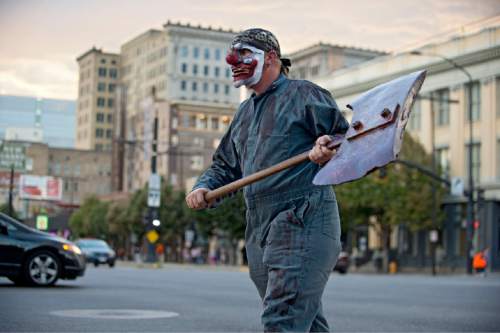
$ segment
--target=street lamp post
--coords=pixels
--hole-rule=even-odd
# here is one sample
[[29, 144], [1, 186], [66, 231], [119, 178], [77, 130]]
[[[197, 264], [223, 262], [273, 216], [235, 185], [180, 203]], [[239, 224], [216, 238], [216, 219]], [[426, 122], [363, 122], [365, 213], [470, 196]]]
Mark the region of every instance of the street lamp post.
[[473, 234], [474, 210], [474, 200], [473, 196], [474, 190], [474, 183], [472, 169], [472, 158], [473, 136], [473, 123], [472, 100], [472, 88], [473, 80], [471, 74], [462, 66], [457, 63], [453, 60], [442, 55], [434, 53], [421, 52], [421, 51], [416, 50], [409, 53], [412, 55], [436, 57], [441, 59], [447, 62], [467, 76], [468, 80], [468, 104], [469, 132], [468, 168], [468, 177], [467, 208], [467, 217], [466, 234], [467, 242], [466, 265], [467, 274], [472, 274]]

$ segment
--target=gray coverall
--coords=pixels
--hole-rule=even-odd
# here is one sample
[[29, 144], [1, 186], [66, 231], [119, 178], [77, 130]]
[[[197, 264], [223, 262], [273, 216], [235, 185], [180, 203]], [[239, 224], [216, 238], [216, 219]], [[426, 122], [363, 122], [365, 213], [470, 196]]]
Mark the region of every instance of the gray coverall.
[[[281, 172], [244, 188], [244, 195], [247, 208], [246, 246], [250, 275], [263, 301], [262, 321], [265, 331], [328, 331], [328, 324], [322, 313], [321, 296], [340, 251], [340, 223], [335, 195], [331, 186], [314, 186], [311, 181], [321, 166], [311, 162], [306, 162]], [[290, 80], [281, 75], [262, 95], [254, 95], [242, 103], [213, 157], [213, 164], [200, 177], [194, 188], [214, 189], [275, 164], [312, 148], [317, 138], [326, 134], [346, 133], [348, 125], [329, 92], [307, 81], [299, 80]]]

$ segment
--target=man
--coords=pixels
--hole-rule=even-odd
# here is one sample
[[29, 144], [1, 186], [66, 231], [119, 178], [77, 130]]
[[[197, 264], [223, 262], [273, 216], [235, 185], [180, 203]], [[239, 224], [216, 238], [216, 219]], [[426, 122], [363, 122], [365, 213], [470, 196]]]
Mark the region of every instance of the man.
[[347, 132], [348, 124], [339, 111], [329, 92], [307, 81], [287, 79], [289, 59], [281, 59], [280, 45], [274, 35], [264, 29], [249, 29], [237, 35], [232, 42], [226, 61], [232, 66], [234, 86], [239, 87], [244, 85], [255, 92], [240, 107], [214, 155], [211, 167], [203, 173], [186, 199], [188, 206], [194, 209], [202, 209], [215, 204], [204, 199], [205, 193], [310, 149], [309, 157], [314, 163], [307, 162], [269, 177], [244, 188], [244, 195], [247, 208], [246, 247], [250, 276], [257, 288], [263, 303], [262, 321], [265, 331], [328, 331], [329, 327], [322, 313], [321, 297], [340, 250], [340, 225], [336, 200], [331, 186], [313, 186], [312, 180], [322, 164], [328, 161], [336, 152], [326, 148], [326, 144], [331, 141], [330, 135]]

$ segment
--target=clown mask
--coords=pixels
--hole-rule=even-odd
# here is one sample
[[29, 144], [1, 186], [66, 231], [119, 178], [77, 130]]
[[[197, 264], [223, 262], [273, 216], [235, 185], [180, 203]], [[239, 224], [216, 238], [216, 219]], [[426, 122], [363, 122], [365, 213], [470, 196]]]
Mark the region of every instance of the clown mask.
[[233, 46], [226, 57], [226, 61], [231, 67], [233, 75], [233, 83], [236, 88], [238, 88], [244, 85], [249, 88], [259, 82], [262, 76], [262, 72], [264, 63], [264, 51], [247, 44], [238, 43]]

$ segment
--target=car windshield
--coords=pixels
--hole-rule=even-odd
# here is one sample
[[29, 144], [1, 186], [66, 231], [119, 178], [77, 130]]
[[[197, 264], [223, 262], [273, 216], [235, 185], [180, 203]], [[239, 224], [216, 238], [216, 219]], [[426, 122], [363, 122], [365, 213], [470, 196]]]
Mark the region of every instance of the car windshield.
[[99, 240], [83, 240], [77, 242], [77, 245], [82, 248], [93, 248], [108, 249], [109, 247], [105, 241]]

